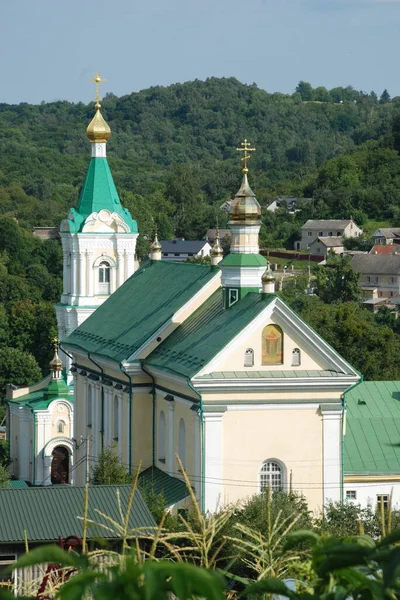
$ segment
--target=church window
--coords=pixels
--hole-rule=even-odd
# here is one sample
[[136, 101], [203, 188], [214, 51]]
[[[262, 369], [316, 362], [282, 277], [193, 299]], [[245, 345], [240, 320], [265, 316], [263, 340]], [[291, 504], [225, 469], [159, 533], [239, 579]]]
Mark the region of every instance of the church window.
[[357, 494], [355, 490], [346, 490], [346, 499], [349, 500], [356, 500], [357, 498]]
[[294, 349], [292, 352], [292, 366], [300, 366], [301, 362], [301, 352], [299, 348], [294, 348]]
[[244, 366], [246, 367], [250, 367], [254, 366], [254, 351], [252, 348], [248, 348], [245, 352]]
[[158, 436], [158, 460], [163, 463], [167, 462], [166, 461], [166, 420], [165, 416], [164, 411], [160, 411], [159, 419]]
[[110, 276], [111, 270], [110, 263], [106, 261], [102, 261], [99, 266], [98, 272], [99, 292], [101, 294], [110, 294]]
[[281, 491], [283, 487], [283, 472], [282, 468], [278, 462], [271, 460], [266, 460], [262, 465], [260, 472], [260, 491], [263, 492], [269, 487], [272, 492], [277, 491]]
[[183, 467], [186, 467], [186, 438], [185, 423], [183, 419], [181, 417], [179, 424], [179, 436], [178, 451], [178, 455], [182, 463]]
[[89, 383], [88, 387], [87, 406], [87, 427], [92, 427], [93, 413], [93, 404], [92, 391], [92, 387]]
[[119, 400], [117, 395], [114, 396], [113, 407], [113, 437], [116, 442], [119, 438]]
[[380, 494], [378, 495], [377, 496], [377, 507], [378, 511], [382, 510], [382, 506], [385, 511], [388, 510], [389, 506], [389, 495], [384, 494]]
[[63, 420], [59, 420], [57, 426], [57, 432], [60, 433], [64, 433], [65, 431], [65, 422]]
[[262, 365], [268, 365], [283, 364], [283, 333], [281, 328], [276, 325], [272, 324], [265, 327], [262, 333]]
[[238, 290], [236, 289], [229, 289], [228, 291], [229, 297], [228, 306], [231, 306], [238, 301]]

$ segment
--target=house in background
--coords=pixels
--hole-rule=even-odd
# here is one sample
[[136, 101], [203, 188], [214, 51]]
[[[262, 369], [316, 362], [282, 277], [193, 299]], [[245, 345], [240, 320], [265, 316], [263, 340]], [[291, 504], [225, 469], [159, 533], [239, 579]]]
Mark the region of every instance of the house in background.
[[365, 507], [370, 506], [374, 509], [383, 503], [384, 508], [388, 508], [389, 496], [393, 490], [393, 508], [400, 508], [400, 381], [367, 381], [359, 384], [345, 394], [346, 414], [344, 432], [344, 499]]
[[390, 302], [395, 303], [400, 294], [400, 254], [380, 255], [382, 254], [358, 254], [353, 256], [350, 263], [352, 268], [360, 274], [359, 284], [365, 296], [365, 303], [374, 307]]
[[373, 246], [369, 252], [369, 254], [376, 255], [383, 255], [388, 256], [393, 255], [400, 254], [400, 246], [395, 244], [385, 244], [383, 245], [377, 244]]
[[327, 258], [329, 251], [333, 252], [336, 254], [341, 254], [344, 252], [343, 239], [342, 237], [338, 237], [319, 237], [313, 242], [311, 244], [309, 248], [311, 254], [321, 255]]
[[186, 240], [182, 238], [178, 238], [168, 241], [164, 240], [160, 240], [162, 256], [163, 260], [178, 262], [183, 262], [192, 257], [205, 257], [210, 256], [212, 246], [210, 244], [207, 240]]
[[374, 245], [378, 245], [399, 244], [400, 242], [400, 228], [379, 228], [371, 235]]
[[308, 251], [312, 243], [319, 238], [334, 237], [343, 237], [341, 238], [357, 237], [361, 236], [363, 232], [352, 219], [347, 220], [309, 220], [301, 227], [301, 240], [295, 243], [295, 249], [305, 250]]

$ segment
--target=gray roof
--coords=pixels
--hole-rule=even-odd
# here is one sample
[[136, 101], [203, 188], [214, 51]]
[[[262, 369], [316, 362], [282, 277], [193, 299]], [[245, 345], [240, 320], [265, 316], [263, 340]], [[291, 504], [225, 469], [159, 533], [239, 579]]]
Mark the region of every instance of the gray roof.
[[170, 241], [161, 240], [160, 243], [162, 247], [162, 253], [191, 253], [195, 254], [201, 251], [208, 242], [205, 240], [186, 240], [177, 238], [179, 239], [169, 240]]
[[383, 274], [398, 274], [400, 271], [400, 255], [380, 255], [362, 254], [360, 255], [355, 255], [351, 260], [351, 265], [353, 269], [362, 273]]
[[312, 245], [317, 243], [319, 242], [323, 244], [327, 247], [342, 247], [344, 243], [344, 238], [340, 236], [330, 236], [328, 237], [318, 237], [318, 239], [313, 242]]
[[301, 229], [315, 230], [332, 229], [332, 230], [337, 229], [344, 229], [353, 221], [350, 219], [346, 220], [309, 220], [303, 225]]
[[[84, 486], [61, 486], [35, 487], [23, 489], [0, 489], [0, 543], [15, 542], [23, 542], [25, 530], [29, 542], [52, 541], [58, 540], [59, 536], [64, 537], [75, 535], [82, 538], [82, 517], [84, 509]], [[89, 499], [88, 518], [98, 523], [110, 527], [110, 523], [94, 509], [97, 509], [121, 524], [121, 518], [118, 506], [118, 490], [120, 497], [121, 507], [124, 514], [128, 503], [131, 490], [131, 485], [116, 485], [102, 486], [89, 486]], [[150, 533], [155, 526], [155, 522], [144, 501], [139, 490], [135, 490], [129, 521], [129, 529], [144, 528], [142, 533]], [[88, 539], [95, 539], [99, 538], [116, 539], [120, 538], [120, 534], [116, 531], [110, 531], [99, 525], [88, 525]], [[136, 536], [140, 537], [140, 533], [136, 532]]]
[[373, 237], [383, 237], [387, 238], [400, 237], [400, 228], [380, 228], [376, 230], [372, 236]]

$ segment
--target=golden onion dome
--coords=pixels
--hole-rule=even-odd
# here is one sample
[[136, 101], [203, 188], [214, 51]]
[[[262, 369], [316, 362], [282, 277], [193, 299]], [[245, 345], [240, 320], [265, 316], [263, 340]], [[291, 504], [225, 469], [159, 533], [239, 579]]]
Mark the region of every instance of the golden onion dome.
[[268, 266], [266, 270], [262, 276], [261, 281], [262, 279], [262, 283], [267, 283], [273, 281], [275, 281], [275, 277], [269, 265]]
[[249, 185], [247, 177], [247, 173], [244, 173], [241, 186], [231, 204], [229, 212], [230, 220], [236, 222], [258, 221], [261, 215], [261, 208], [254, 194]]
[[162, 250], [162, 247], [158, 239], [157, 233], [156, 231], [153, 243], [151, 245], [151, 251], [153, 252], [157, 252]]
[[63, 366], [63, 364], [61, 360], [58, 355], [58, 353], [56, 350], [53, 359], [49, 362], [51, 372], [52, 371], [57, 371], [62, 370]]
[[93, 142], [106, 142], [109, 138], [111, 134], [111, 130], [109, 126], [100, 112], [101, 105], [98, 101], [95, 106], [96, 108], [96, 112], [93, 118], [89, 124], [86, 131], [88, 138]]

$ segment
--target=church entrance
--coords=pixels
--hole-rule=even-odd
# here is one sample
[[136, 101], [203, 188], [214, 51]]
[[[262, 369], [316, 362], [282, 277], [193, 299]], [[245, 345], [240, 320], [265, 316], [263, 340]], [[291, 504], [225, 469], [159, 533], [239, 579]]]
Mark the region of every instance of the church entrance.
[[54, 448], [52, 453], [51, 474], [51, 484], [65, 484], [69, 483], [69, 453], [67, 449], [63, 446], [58, 446]]

